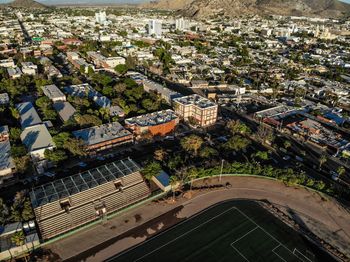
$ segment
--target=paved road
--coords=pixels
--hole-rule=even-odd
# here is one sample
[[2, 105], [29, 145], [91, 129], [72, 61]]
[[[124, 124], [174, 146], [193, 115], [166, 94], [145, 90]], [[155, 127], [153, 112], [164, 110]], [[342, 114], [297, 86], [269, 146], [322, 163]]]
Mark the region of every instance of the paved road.
[[[65, 239], [58, 241], [47, 246], [49, 248], [63, 259], [70, 261], [102, 261], [138, 243], [171, 226], [220, 201], [231, 199], [243, 199], [268, 200], [288, 212], [292, 212], [297, 215], [306, 226], [317, 235], [336, 246], [350, 257], [350, 250], [348, 249], [350, 242], [350, 212], [332, 199], [327, 199], [314, 192], [298, 187], [286, 187], [283, 183], [262, 178], [244, 177], [230, 177], [222, 179], [223, 183], [229, 182], [233, 185], [231, 189], [222, 189], [214, 191], [197, 191], [192, 199], [179, 198], [176, 204], [158, 203], [150, 203], [139, 208], [134, 209], [103, 224], [94, 227], [86, 231], [83, 231]], [[194, 186], [206, 183], [218, 183], [218, 177], [204, 181], [195, 182]]]

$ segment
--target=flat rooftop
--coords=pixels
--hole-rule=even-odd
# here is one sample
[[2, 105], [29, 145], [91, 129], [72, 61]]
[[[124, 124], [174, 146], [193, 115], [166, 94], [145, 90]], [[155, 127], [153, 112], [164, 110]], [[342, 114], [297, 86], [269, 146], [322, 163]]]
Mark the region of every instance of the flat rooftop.
[[65, 97], [64, 93], [55, 85], [47, 85], [42, 87], [41, 87], [44, 93], [47, 97], [51, 99], [55, 99]]
[[147, 114], [135, 117], [129, 118], [125, 120], [125, 123], [130, 125], [147, 126], [155, 126], [161, 124], [166, 123], [178, 118], [174, 111], [169, 109], [170, 110], [165, 110]]
[[140, 168], [132, 159], [128, 158], [127, 159], [115, 161], [99, 167], [91, 169], [87, 171], [60, 179], [54, 181], [35, 188], [30, 192], [30, 196], [33, 207], [35, 208], [57, 200], [71, 196], [78, 193], [95, 187], [139, 171], [140, 171]]
[[75, 137], [78, 138], [82, 139], [86, 145], [92, 145], [101, 143], [115, 139], [131, 135], [131, 133], [127, 130], [118, 122], [113, 122], [111, 123], [84, 129], [72, 132]]
[[185, 105], [195, 105], [201, 108], [207, 108], [217, 106], [216, 104], [208, 99], [203, 97], [196, 94], [191, 95], [178, 98], [176, 98], [172, 101]]

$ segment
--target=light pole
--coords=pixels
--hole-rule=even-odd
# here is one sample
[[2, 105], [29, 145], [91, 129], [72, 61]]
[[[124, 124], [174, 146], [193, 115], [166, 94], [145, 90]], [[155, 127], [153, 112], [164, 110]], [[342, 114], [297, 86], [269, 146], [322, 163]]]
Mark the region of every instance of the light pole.
[[221, 167], [219, 180], [221, 183], [223, 169], [224, 161], [224, 159], [222, 159], [221, 163]]

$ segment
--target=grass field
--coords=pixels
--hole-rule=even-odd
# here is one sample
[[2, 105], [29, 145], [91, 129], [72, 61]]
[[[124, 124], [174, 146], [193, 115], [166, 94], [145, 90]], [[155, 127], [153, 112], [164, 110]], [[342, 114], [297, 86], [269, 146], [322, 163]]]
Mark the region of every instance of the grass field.
[[233, 261], [237, 262], [256, 261], [265, 261], [272, 262], [276, 261], [295, 262], [334, 261], [331, 257], [319, 250], [296, 232], [277, 219], [256, 203], [251, 201], [232, 201], [217, 205], [147, 240], [141, 244], [108, 260], [113, 262], [126, 261], [165, 261], [169, 262], [174, 261]]

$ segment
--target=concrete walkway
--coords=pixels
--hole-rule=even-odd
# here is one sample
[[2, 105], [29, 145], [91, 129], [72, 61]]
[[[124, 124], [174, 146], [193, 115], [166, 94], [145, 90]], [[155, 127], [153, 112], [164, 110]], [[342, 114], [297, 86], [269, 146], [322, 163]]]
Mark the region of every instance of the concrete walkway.
[[[165, 202], [151, 203], [129, 211], [112, 219], [104, 224], [98, 225], [69, 237], [46, 246], [63, 259], [61, 260], [76, 261], [102, 261], [136, 244], [140, 243], [152, 235], [177, 223], [218, 202], [231, 199], [242, 199], [267, 200], [277, 206], [287, 214], [293, 214], [315, 234], [338, 248], [350, 258], [350, 212], [332, 199], [323, 197], [317, 193], [298, 187], [286, 187], [283, 183], [262, 178], [248, 177], [223, 177], [222, 183], [231, 182], [232, 188], [228, 189], [208, 190], [196, 191], [192, 199], [188, 200], [184, 198], [179, 199], [174, 205]], [[218, 177], [194, 182], [194, 186], [200, 186], [204, 184], [218, 184]]]

